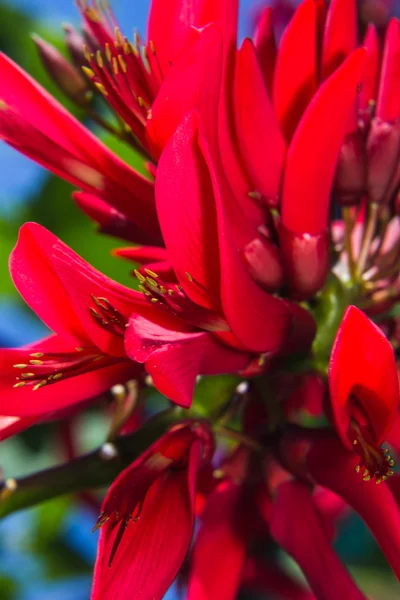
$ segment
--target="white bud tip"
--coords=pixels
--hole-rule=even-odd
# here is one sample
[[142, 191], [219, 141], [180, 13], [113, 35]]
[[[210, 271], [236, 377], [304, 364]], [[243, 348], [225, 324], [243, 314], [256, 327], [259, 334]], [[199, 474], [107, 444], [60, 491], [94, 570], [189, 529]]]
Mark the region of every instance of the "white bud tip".
[[236, 388], [236, 390], [237, 394], [242, 395], [246, 394], [247, 393], [249, 388], [249, 384], [248, 381], [242, 381], [241, 384], [240, 382]]

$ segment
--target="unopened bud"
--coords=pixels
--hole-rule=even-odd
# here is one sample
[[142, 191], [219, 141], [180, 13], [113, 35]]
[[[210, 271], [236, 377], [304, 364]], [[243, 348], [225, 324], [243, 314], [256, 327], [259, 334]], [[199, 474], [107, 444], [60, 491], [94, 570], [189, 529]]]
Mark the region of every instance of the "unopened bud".
[[88, 47], [89, 51], [93, 53], [97, 50], [98, 44], [91, 38], [89, 39], [86, 33], [82, 34], [72, 25], [66, 22], [63, 26], [65, 34], [65, 42], [73, 62], [79, 71], [83, 65], [87, 65], [87, 61], [85, 56], [84, 47]]
[[345, 137], [339, 156], [335, 180], [335, 190], [339, 203], [343, 206], [354, 205], [358, 203], [365, 192], [366, 184], [366, 161], [364, 140], [362, 131], [358, 130]]
[[244, 256], [248, 264], [249, 270], [252, 276], [262, 287], [268, 291], [274, 292], [282, 286], [284, 278], [283, 273], [283, 269], [279, 252], [276, 246], [270, 240], [258, 238], [256, 238], [246, 246], [244, 250]]
[[368, 171], [368, 179], [367, 184], [369, 200], [376, 203], [386, 202], [391, 199], [391, 195], [392, 181], [396, 174], [396, 167], [398, 166], [400, 155], [400, 122], [393, 123], [385, 122], [378, 118], [374, 118], [371, 123], [370, 131], [368, 136], [367, 145]]
[[37, 48], [42, 62], [46, 70], [52, 79], [69, 98], [81, 106], [85, 106], [90, 102], [91, 94], [88, 85], [83, 76], [73, 65], [69, 63], [63, 55], [51, 44], [42, 39], [38, 36], [34, 34], [32, 37]]

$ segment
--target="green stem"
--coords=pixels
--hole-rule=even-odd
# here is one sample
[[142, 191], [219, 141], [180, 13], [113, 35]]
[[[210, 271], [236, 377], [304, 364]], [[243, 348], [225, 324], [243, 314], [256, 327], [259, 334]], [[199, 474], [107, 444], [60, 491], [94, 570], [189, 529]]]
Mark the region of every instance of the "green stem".
[[[197, 418], [181, 409], [174, 408], [163, 412], [150, 419], [141, 429], [131, 434], [119, 437], [110, 445], [105, 445], [88, 454], [65, 464], [45, 470], [17, 480], [7, 479], [0, 488], [0, 518], [21, 509], [27, 508], [62, 495], [80, 492], [87, 489], [108, 485], [125, 468], [137, 458], [175, 423], [179, 421]], [[107, 453], [107, 449], [113, 452]]]

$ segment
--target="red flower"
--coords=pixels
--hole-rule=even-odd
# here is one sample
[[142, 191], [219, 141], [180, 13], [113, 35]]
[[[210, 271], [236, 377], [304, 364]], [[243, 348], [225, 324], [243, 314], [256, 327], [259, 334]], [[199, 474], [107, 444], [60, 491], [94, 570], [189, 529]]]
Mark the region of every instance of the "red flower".
[[[240, 214], [234, 198], [223, 185], [223, 179], [213, 162], [210, 150], [200, 128], [196, 114], [190, 114], [179, 128], [165, 149], [158, 169], [156, 194], [159, 219], [169, 258], [177, 278], [178, 287], [161, 280], [156, 273], [146, 273], [146, 269], [139, 274], [142, 290], [152, 306], [148, 315], [132, 316], [126, 335], [127, 353], [135, 360], [145, 363], [159, 389], [179, 403], [187, 406], [190, 401], [196, 375], [202, 373], [234, 372], [245, 368], [250, 362], [250, 353], [273, 355], [287, 346], [292, 350], [308, 346], [314, 334], [314, 324], [311, 315], [296, 305], [269, 295], [253, 279], [237, 249], [244, 246], [256, 233]], [[171, 376], [171, 370], [176, 373], [179, 365], [180, 378]], [[167, 375], [170, 380], [166, 387], [161, 382]]]
[[158, 600], [162, 598], [174, 579], [183, 561], [189, 546], [193, 532], [196, 475], [200, 464], [210, 458], [212, 443], [209, 430], [205, 425], [199, 423], [195, 425], [177, 425], [157, 441], [139, 458], [120, 474], [110, 488], [102, 507], [102, 511], [96, 526], [101, 528], [98, 552], [95, 568], [92, 600], [110, 600], [138, 597], [148, 600]]
[[45, 416], [68, 406], [91, 398], [107, 390], [113, 385], [141, 375], [141, 367], [127, 358], [124, 348], [125, 329], [129, 316], [136, 306], [146, 305], [142, 295], [127, 289], [104, 276], [90, 266], [52, 234], [39, 225], [28, 223], [21, 229], [18, 242], [11, 256], [10, 269], [16, 287], [29, 305], [55, 334], [28, 347], [0, 350], [1, 371], [0, 386], [3, 395], [1, 411], [4, 416], [21, 417]]
[[395, 420], [400, 403], [400, 396], [397, 370], [392, 347], [382, 332], [360, 311], [352, 306], [347, 309], [336, 337], [331, 355], [329, 371], [329, 386], [333, 414], [337, 431], [344, 445], [358, 454], [360, 458], [358, 470], [362, 470], [363, 478], [367, 480], [374, 476], [378, 483], [392, 473], [391, 468], [394, 464], [388, 453], [380, 448], [381, 443], [385, 440]]

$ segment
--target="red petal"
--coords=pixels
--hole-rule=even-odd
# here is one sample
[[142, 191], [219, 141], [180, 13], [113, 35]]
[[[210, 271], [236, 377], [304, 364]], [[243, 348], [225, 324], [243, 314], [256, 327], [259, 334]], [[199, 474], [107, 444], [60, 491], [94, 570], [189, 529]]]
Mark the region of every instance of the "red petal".
[[156, 184], [156, 195], [157, 209], [164, 240], [174, 269], [186, 294], [195, 302], [207, 308], [219, 309], [220, 267], [215, 203], [211, 181], [207, 166], [198, 146], [196, 121], [192, 118], [186, 118], [166, 147], [160, 160]]
[[377, 485], [372, 482], [365, 482], [359, 474], [354, 471], [358, 460], [355, 454], [347, 452], [340, 442], [336, 439], [321, 439], [308, 454], [307, 462], [313, 478], [321, 485], [329, 489], [344, 499], [361, 517], [365, 522], [378, 542], [397, 576], [400, 580], [400, 513], [395, 499], [386, 483]]
[[188, 586], [187, 600], [234, 600], [237, 596], [246, 555], [247, 545], [246, 541], [238, 532], [238, 501], [240, 493], [240, 487], [233, 483], [222, 483], [209, 497], [203, 514], [201, 527], [195, 542], [191, 559], [191, 567]]
[[149, 246], [145, 246], [120, 248], [113, 250], [114, 255], [140, 264], [144, 264], [152, 262], [163, 262], [168, 260], [168, 254], [165, 248]]
[[357, 9], [355, 0], [331, 0], [327, 16], [323, 44], [322, 69], [322, 76], [324, 80], [334, 72], [357, 46]]
[[217, 114], [219, 91], [221, 80], [222, 40], [220, 31], [215, 27], [211, 25], [199, 32], [193, 31], [189, 42], [169, 70], [152, 107], [152, 117], [147, 124], [147, 133], [158, 155], [160, 154], [184, 117], [190, 110], [197, 109], [203, 120], [214, 136], [217, 126]]
[[29, 417], [23, 418], [11, 416], [0, 416], [0, 441], [2, 441], [25, 430], [38, 422], [38, 417]]
[[262, 194], [270, 205], [277, 206], [286, 147], [270, 102], [257, 59], [254, 48], [250, 40], [245, 40], [237, 56], [236, 85], [236, 122], [239, 145], [247, 168], [256, 190]]
[[287, 141], [291, 139], [301, 117], [317, 88], [317, 12], [314, 0], [306, 0], [300, 4], [285, 31], [281, 39], [275, 68], [273, 96], [274, 105], [278, 119]]
[[379, 328], [370, 321], [367, 316], [352, 305], [347, 309], [336, 337], [331, 355], [329, 370], [329, 385], [333, 414], [337, 430], [343, 443], [351, 450], [351, 444], [347, 435], [350, 417], [350, 395], [354, 396], [368, 417], [378, 445], [386, 438], [395, 419], [399, 406], [399, 388], [396, 364], [394, 355], [391, 345]]
[[199, 29], [211, 23], [216, 23], [221, 31], [225, 41], [230, 45], [236, 38], [238, 7], [238, 0], [221, 0], [217, 2], [213, 0], [173, 0], [167, 4], [164, 0], [152, 0], [148, 29], [148, 40], [154, 43], [156, 53], [165, 74], [187, 42], [192, 26]]
[[[10, 268], [15, 285], [28, 304], [53, 331], [73, 338], [89, 339], [105, 353], [126, 356], [123, 347], [123, 327], [133, 310], [149, 306], [142, 295], [111, 280], [93, 268], [56, 237], [42, 226], [32, 223], [27, 223], [21, 228], [18, 241], [10, 260]], [[92, 296], [106, 299], [120, 314], [120, 321], [116, 335], [101, 325], [93, 316], [91, 309], [99, 310]]]
[[394, 121], [400, 117], [400, 111], [398, 99], [400, 95], [400, 25], [398, 19], [392, 19], [387, 29], [381, 69], [381, 76], [376, 111], [376, 116], [381, 119], [387, 121]]
[[375, 101], [377, 94], [378, 77], [380, 64], [380, 52], [379, 41], [376, 29], [373, 24], [369, 24], [364, 40], [364, 47], [367, 51], [365, 68], [360, 93], [360, 109], [366, 111], [370, 111], [370, 105], [371, 101]]
[[301, 568], [311, 587], [319, 600], [336, 600], [341, 596], [349, 600], [361, 600], [365, 598], [358, 589], [338, 557], [332, 548], [326, 535], [322, 521], [313, 502], [312, 496], [307, 485], [298, 481], [291, 481], [280, 485], [273, 509], [270, 528], [273, 538], [294, 558]]
[[219, 344], [210, 333], [185, 331], [179, 322], [180, 330], [170, 328], [137, 316], [132, 316], [126, 335], [126, 352], [132, 359], [145, 363], [146, 370], [152, 376], [154, 385], [158, 390], [177, 404], [187, 407], [191, 405], [196, 378], [199, 374], [218, 374], [239, 372], [246, 367], [250, 359], [246, 353], [238, 352]]
[[347, 127], [348, 121], [356, 99], [357, 89], [365, 57], [365, 51], [361, 49], [353, 53], [318, 90], [299, 124], [287, 154], [282, 197], [282, 223], [288, 229], [294, 232], [315, 234], [324, 231], [327, 226], [331, 188], [340, 150]]
[[267, 88], [269, 95], [272, 95], [273, 79], [276, 58], [277, 50], [273, 28], [272, 13], [271, 7], [268, 6], [263, 9], [258, 20], [255, 32], [253, 36], [256, 52], [264, 78], [265, 84]]
[[[201, 451], [201, 442], [193, 442], [190, 451], [188, 468], [169, 472], [168, 476], [155, 483], [148, 493], [150, 497], [145, 499], [140, 517], [137, 522], [130, 522], [123, 535], [111, 566], [108, 566], [110, 554], [118, 528], [110, 529], [108, 520], [101, 529], [91, 600], [125, 600], [129, 598], [139, 597], [143, 600], [161, 600], [179, 570], [189, 546], [192, 535], [194, 516], [195, 482]], [[129, 486], [135, 486], [135, 463], [123, 472]], [[114, 491], [112, 486], [107, 497]]]

